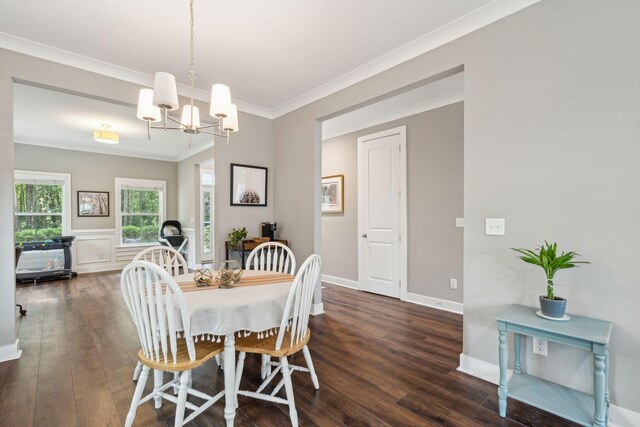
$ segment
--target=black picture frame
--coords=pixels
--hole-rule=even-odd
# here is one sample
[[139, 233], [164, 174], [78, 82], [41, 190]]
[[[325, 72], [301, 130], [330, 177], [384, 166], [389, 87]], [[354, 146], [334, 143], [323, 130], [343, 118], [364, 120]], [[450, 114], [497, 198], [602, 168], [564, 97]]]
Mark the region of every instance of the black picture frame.
[[230, 206], [256, 207], [266, 207], [268, 199], [268, 168], [259, 166], [232, 163], [230, 170]]
[[[77, 193], [77, 217], [109, 217], [110, 215], [109, 192], [103, 191], [83, 191], [79, 190]], [[102, 202], [106, 201], [106, 205], [98, 206], [97, 206], [91, 211], [91, 207], [84, 207], [84, 205], [91, 205], [91, 198], [96, 199], [92, 202], [100, 204]], [[81, 203], [81, 197], [84, 197], [85, 203]], [[106, 206], [106, 214], [104, 211], [104, 206]]]

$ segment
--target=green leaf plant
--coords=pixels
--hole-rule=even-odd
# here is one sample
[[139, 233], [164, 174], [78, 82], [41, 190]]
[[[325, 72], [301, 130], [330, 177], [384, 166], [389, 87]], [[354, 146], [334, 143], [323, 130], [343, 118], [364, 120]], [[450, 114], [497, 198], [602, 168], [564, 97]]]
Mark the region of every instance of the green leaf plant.
[[550, 301], [555, 299], [554, 290], [554, 278], [556, 273], [560, 270], [579, 267], [579, 264], [587, 264], [590, 262], [584, 261], [574, 261], [574, 258], [581, 256], [577, 253], [572, 251], [558, 254], [557, 243], [549, 244], [546, 240], [544, 244], [534, 250], [518, 248], [511, 248], [515, 251], [521, 254], [520, 259], [527, 263], [539, 266], [544, 270], [547, 280], [547, 297]]

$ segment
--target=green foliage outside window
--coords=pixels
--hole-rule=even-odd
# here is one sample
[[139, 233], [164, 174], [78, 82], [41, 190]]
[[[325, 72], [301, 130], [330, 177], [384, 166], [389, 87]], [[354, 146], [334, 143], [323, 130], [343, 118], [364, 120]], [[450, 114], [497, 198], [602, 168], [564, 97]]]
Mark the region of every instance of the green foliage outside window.
[[16, 183], [15, 188], [15, 197], [16, 203], [14, 220], [15, 242], [22, 243], [49, 240], [54, 237], [60, 236], [62, 231], [62, 184], [38, 184]]

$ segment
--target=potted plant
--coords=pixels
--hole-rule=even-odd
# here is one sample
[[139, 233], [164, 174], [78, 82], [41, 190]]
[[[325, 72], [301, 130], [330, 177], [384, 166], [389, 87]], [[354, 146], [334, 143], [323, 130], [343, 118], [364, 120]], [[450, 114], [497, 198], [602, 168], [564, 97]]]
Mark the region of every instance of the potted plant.
[[232, 229], [232, 232], [227, 235], [229, 239], [227, 245], [229, 250], [235, 247], [239, 244], [246, 238], [248, 233], [245, 227], [239, 229]]
[[542, 314], [547, 317], [557, 319], [562, 319], [565, 313], [567, 300], [554, 295], [554, 279], [555, 275], [559, 270], [579, 267], [579, 264], [586, 264], [589, 262], [583, 261], [573, 261], [579, 254], [572, 251], [558, 254], [557, 243], [550, 244], [546, 242], [535, 250], [516, 248], [511, 248], [521, 254], [519, 258], [527, 263], [539, 266], [544, 270], [547, 280], [547, 295], [542, 295], [539, 297], [541, 310]]

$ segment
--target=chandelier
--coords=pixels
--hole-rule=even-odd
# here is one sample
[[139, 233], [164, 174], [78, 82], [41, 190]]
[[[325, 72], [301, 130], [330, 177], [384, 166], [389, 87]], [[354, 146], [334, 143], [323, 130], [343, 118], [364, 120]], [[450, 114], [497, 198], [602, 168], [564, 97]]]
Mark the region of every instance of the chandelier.
[[[239, 131], [237, 109], [236, 105], [231, 103], [230, 90], [228, 86], [220, 84], [214, 84], [211, 91], [210, 114], [214, 119], [214, 124], [201, 126], [199, 111], [198, 107], [194, 106], [194, 83], [197, 77], [195, 69], [194, 40], [194, 1], [190, 0], [190, 67], [189, 76], [191, 92], [189, 104], [184, 106], [182, 111], [181, 120], [177, 120], [168, 115], [169, 111], [178, 110], [179, 106], [175, 76], [166, 72], [156, 72], [153, 89], [140, 89], [137, 111], [137, 118], [147, 122], [147, 129], [148, 139], [151, 140], [151, 129], [176, 130], [183, 132], [188, 136], [188, 145], [191, 149], [191, 136], [195, 134], [208, 134], [225, 138], [229, 147], [230, 133]], [[157, 126], [152, 126], [151, 122], [163, 122]], [[168, 127], [169, 121], [173, 125]]]

